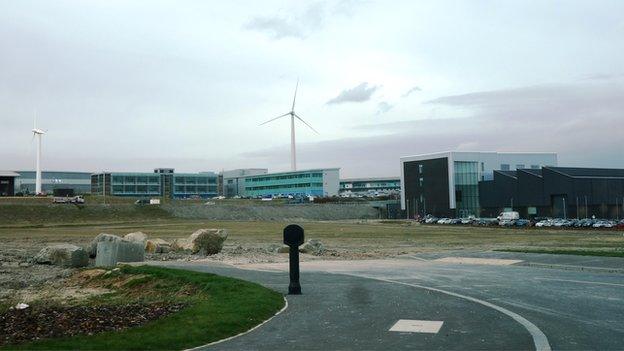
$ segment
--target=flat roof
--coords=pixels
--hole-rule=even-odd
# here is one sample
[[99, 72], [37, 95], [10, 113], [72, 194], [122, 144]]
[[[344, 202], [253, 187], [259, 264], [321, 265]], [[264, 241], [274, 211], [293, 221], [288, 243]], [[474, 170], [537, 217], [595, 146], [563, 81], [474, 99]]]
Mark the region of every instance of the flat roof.
[[487, 151], [443, 151], [439, 152], [429, 153], [413, 155], [401, 156], [400, 159], [415, 158], [432, 158], [437, 156], [441, 157], [448, 156], [452, 154], [499, 154], [506, 155], [504, 154], [515, 155], [556, 155], [556, 152], [519, 152], [515, 151], [511, 152]]
[[3, 177], [20, 177], [20, 174], [17, 173], [12, 171], [6, 171], [0, 170], [0, 176]]
[[270, 173], [251, 175], [244, 175], [236, 178], [262, 177], [263, 177], [275, 175], [292, 174], [301, 173], [306, 173], [332, 170], [336, 170], [337, 171], [341, 169], [339, 168], [320, 168], [316, 169], [310, 169], [293, 171], [289, 171]]
[[397, 177], [375, 177], [355, 178], [350, 178], [340, 179], [340, 182], [352, 182], [371, 181], [391, 180], [400, 180], [400, 176], [395, 176]]

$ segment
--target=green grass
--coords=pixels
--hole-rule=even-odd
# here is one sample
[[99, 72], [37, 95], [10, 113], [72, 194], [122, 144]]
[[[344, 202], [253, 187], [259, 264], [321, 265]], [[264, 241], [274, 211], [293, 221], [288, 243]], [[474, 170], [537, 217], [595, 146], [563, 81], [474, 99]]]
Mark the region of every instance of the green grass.
[[624, 251], [607, 251], [585, 250], [569, 250], [547, 249], [500, 249], [493, 251], [508, 252], [530, 253], [551, 254], [567, 255], [590, 256], [613, 257], [624, 257]]
[[[133, 298], [148, 301], [167, 299], [188, 304], [182, 311], [148, 323], [143, 326], [119, 332], [107, 332], [89, 336], [79, 336], [71, 338], [50, 339], [24, 344], [7, 346], [3, 349], [31, 350], [162, 350], [183, 349], [202, 345], [246, 331], [272, 316], [285, 305], [281, 294], [256, 284], [236, 279], [210, 274], [148, 266], [133, 267], [125, 266], [121, 274], [141, 274], [147, 277], [131, 280], [123, 286], [118, 293], [108, 294], [94, 299], [91, 303], [121, 303]], [[181, 289], [188, 291], [189, 287], [193, 289], [191, 294], [180, 294]], [[144, 292], [145, 296], [131, 296], [138, 292]], [[112, 279], [105, 277], [101, 277], [96, 279]]]

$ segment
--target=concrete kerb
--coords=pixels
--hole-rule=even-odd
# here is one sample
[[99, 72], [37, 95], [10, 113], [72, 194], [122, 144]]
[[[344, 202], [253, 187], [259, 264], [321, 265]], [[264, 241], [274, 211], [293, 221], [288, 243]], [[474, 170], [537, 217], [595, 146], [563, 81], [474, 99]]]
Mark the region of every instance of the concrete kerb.
[[288, 307], [288, 301], [284, 295], [284, 300], [285, 304], [284, 307], [277, 312], [270, 318], [266, 320], [252, 328], [248, 330], [230, 337], [219, 340], [203, 345], [198, 346], [191, 348], [183, 350], [185, 351], [195, 351], [202, 350], [207, 347], [222, 343], [239, 337], [247, 334], [261, 327], [272, 320], [279, 315], [285, 311]]

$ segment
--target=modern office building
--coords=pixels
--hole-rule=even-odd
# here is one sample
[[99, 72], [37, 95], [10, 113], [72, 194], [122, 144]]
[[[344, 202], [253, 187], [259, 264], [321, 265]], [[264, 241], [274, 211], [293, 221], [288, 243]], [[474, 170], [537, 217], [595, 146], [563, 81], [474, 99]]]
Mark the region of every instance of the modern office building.
[[341, 195], [389, 195], [398, 194], [400, 190], [400, 177], [372, 177], [370, 178], [359, 178], [341, 179], [339, 191]]
[[[91, 172], [59, 171], [42, 171], [42, 192], [45, 194], [53, 194], [58, 191], [65, 193], [82, 194], [88, 194], [91, 189], [90, 184]], [[15, 191], [27, 195], [35, 194], [36, 171], [16, 171], [19, 175], [15, 183]]]
[[493, 180], [479, 182], [479, 188], [483, 216], [493, 216], [505, 210], [519, 211], [522, 218], [531, 218], [539, 216], [562, 218], [592, 218], [590, 217], [617, 219], [624, 217], [624, 169], [579, 168], [559, 167], [544, 167], [540, 169], [522, 169], [514, 171], [495, 171]]
[[245, 176], [240, 178], [244, 185], [244, 195], [249, 197], [289, 195], [298, 196], [320, 196], [325, 197], [338, 195], [339, 189], [339, 168], [329, 168], [327, 169], [316, 169], [264, 174]]
[[442, 152], [438, 153], [401, 157], [400, 161], [401, 173], [401, 206], [408, 218], [430, 214], [437, 216], [454, 217], [479, 216], [481, 209], [479, 199], [479, 181], [492, 180], [494, 176], [494, 170], [539, 169], [543, 166], [557, 166], [557, 155], [553, 153], [510, 153], [488, 152]]
[[104, 194], [114, 196], [143, 197], [159, 197], [179, 199], [190, 198], [208, 198], [217, 196], [217, 174], [212, 172], [192, 173], [175, 173], [174, 169], [168, 168], [158, 168], [152, 173], [104, 172], [91, 175], [91, 192], [94, 194]]
[[0, 196], [15, 196], [15, 188], [16, 180], [19, 176], [19, 174], [15, 172], [11, 171], [0, 171]]
[[222, 192], [219, 194], [228, 197], [239, 196], [243, 195], [245, 191], [244, 186], [244, 178], [248, 176], [257, 175], [268, 174], [268, 168], [248, 168], [246, 169], [239, 169], [224, 171], [222, 171], [219, 175], [222, 180]]

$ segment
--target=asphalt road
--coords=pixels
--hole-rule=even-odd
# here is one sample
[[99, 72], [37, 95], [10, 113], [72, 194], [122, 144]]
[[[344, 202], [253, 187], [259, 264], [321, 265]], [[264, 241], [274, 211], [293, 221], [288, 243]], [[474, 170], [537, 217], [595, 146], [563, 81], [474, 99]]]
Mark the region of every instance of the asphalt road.
[[[301, 282], [304, 294], [300, 296], [287, 296], [289, 306], [284, 312], [256, 330], [228, 341], [205, 347], [211, 350], [281, 350], [294, 349], [317, 350], [376, 350], [389, 349], [462, 350], [624, 350], [624, 259], [530, 254], [457, 252], [444, 254], [415, 256], [394, 260], [354, 261], [318, 261], [302, 263]], [[167, 263], [167, 266], [215, 273], [257, 282], [281, 292], [287, 293], [288, 277], [284, 264], [261, 264], [235, 268], [223, 265], [188, 263]], [[438, 321], [443, 324], [437, 333], [389, 331], [398, 320]]]

